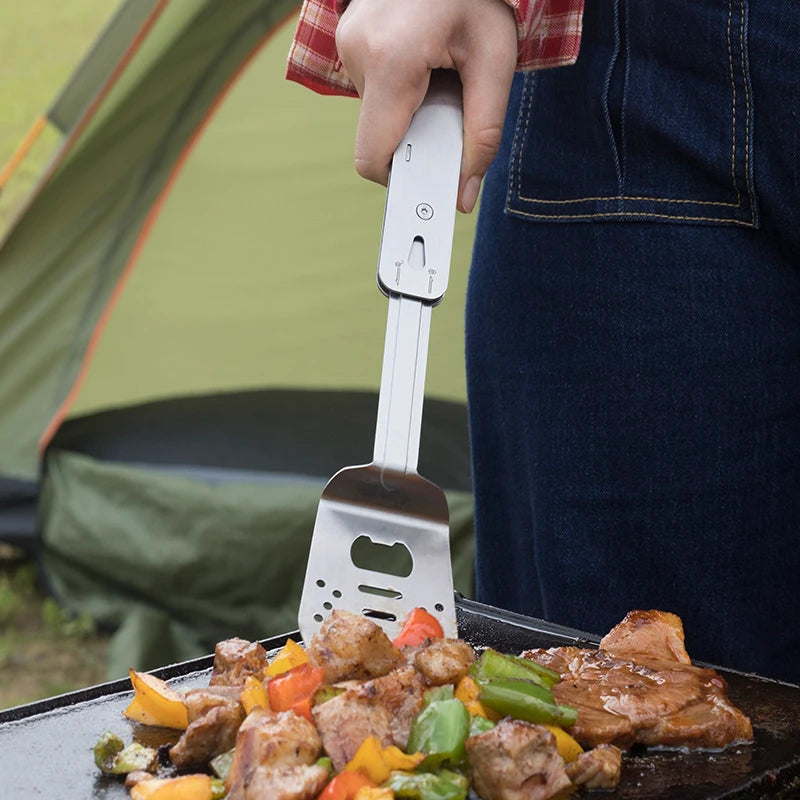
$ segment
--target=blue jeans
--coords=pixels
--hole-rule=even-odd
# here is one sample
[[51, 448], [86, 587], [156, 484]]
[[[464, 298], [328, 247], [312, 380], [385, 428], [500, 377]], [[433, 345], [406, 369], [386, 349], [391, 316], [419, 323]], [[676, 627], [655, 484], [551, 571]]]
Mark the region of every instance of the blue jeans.
[[575, 67], [516, 76], [501, 151], [485, 181], [467, 300], [467, 374], [476, 507], [477, 599], [595, 633], [604, 633], [633, 608], [661, 608], [681, 615], [692, 658], [800, 683], [800, 119], [800, 5], [794, 0], [749, 3], [745, 0], [587, 0], [582, 51]]

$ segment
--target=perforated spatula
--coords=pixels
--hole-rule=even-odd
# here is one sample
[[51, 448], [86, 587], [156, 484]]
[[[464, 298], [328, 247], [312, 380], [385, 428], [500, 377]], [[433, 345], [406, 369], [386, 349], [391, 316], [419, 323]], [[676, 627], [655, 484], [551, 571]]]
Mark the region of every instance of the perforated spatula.
[[[369, 464], [341, 469], [326, 484], [318, 507], [299, 611], [299, 628], [307, 643], [333, 609], [342, 609], [369, 616], [393, 638], [411, 609], [422, 606], [438, 618], [447, 636], [457, 635], [449, 536], [449, 511], [444, 491], [417, 474], [417, 469], [431, 310], [444, 296], [449, 274], [463, 136], [461, 86], [454, 72], [440, 70], [433, 73], [430, 88], [393, 158], [387, 195], [378, 267], [378, 284], [388, 299], [388, 316], [373, 459]], [[366, 541], [375, 549], [404, 547], [410, 555], [411, 570], [404, 576], [382, 570], [380, 559], [354, 561], [354, 547]]]

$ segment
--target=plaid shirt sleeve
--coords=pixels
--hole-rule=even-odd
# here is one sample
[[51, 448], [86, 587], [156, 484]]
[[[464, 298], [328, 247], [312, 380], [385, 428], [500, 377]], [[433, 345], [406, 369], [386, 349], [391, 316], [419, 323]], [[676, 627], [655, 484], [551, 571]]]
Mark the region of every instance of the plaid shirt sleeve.
[[[335, 41], [335, 33], [339, 16], [346, 6], [348, 0], [304, 0], [288, 60], [287, 77], [323, 94], [335, 94], [355, 96], [356, 92], [339, 59]], [[584, 0], [505, 0], [513, 9], [516, 17], [519, 43], [517, 70], [531, 70], [555, 67], [574, 63], [579, 51]]]

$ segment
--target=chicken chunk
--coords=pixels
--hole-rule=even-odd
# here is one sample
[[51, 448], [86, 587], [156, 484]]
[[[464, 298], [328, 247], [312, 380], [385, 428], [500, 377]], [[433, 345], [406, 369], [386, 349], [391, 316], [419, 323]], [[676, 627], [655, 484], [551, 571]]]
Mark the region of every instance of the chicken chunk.
[[611, 789], [616, 787], [619, 782], [622, 762], [622, 751], [612, 745], [601, 745], [580, 754], [576, 760], [566, 765], [566, 772], [573, 784], [591, 789]]
[[211, 677], [209, 682], [210, 686], [223, 685], [242, 687], [246, 679], [250, 675], [258, 676], [267, 665], [268, 661], [265, 649], [258, 642], [251, 642], [238, 638], [233, 638], [217, 643], [215, 650], [214, 663]]
[[564, 769], [564, 763], [557, 751], [555, 736], [545, 727], [507, 718], [498, 723], [493, 729], [467, 739], [466, 746], [473, 772], [473, 786], [477, 794], [484, 800], [546, 800], [572, 784]]
[[169, 752], [172, 763], [179, 767], [204, 764], [216, 756], [231, 749], [236, 742], [237, 732], [245, 717], [245, 712], [238, 700], [220, 698], [222, 702], [210, 707], [200, 716], [195, 717]]
[[277, 768], [264, 765], [257, 767], [244, 793], [244, 800], [310, 800], [314, 800], [320, 793], [328, 781], [329, 771], [323, 766], [315, 765], [299, 765]]
[[357, 686], [357, 696], [373, 703], [380, 704], [388, 712], [393, 743], [402, 749], [406, 747], [412, 722], [421, 710], [424, 702], [424, 693], [428, 687], [424, 677], [410, 665], [397, 668], [383, 677], [364, 682]]
[[226, 800], [246, 800], [248, 787], [261, 766], [275, 769], [303, 765], [312, 765], [322, 752], [322, 743], [316, 729], [312, 723], [291, 711], [276, 713], [259, 707], [252, 711], [241, 725], [235, 743], [236, 749], [230, 772], [225, 783], [228, 793]]
[[404, 663], [404, 656], [393, 644], [381, 627], [365, 617], [341, 610], [335, 610], [325, 621], [318, 632], [313, 636], [306, 650], [312, 665], [324, 668], [324, 681], [329, 684], [350, 679], [368, 679], [382, 676]]
[[313, 708], [312, 715], [326, 752], [331, 759], [334, 768], [338, 771], [352, 758], [363, 741], [371, 735], [376, 736], [384, 747], [394, 744], [390, 714], [384, 706], [368, 696], [362, 696], [360, 687], [347, 691]]
[[216, 707], [234, 701], [238, 703], [241, 691], [240, 687], [218, 685], [213, 687], [191, 689], [184, 694], [184, 701], [187, 711], [188, 719], [190, 723], [200, 718]]
[[466, 674], [469, 667], [475, 660], [475, 652], [467, 642], [459, 639], [433, 639], [416, 651], [414, 658], [414, 665], [432, 685], [443, 685], [449, 683], [454, 683], [461, 677]]

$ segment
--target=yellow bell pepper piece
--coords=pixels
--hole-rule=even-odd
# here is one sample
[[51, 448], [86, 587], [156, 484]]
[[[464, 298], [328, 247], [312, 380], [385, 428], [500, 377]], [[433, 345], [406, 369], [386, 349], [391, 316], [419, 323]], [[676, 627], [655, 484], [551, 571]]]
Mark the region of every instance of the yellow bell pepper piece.
[[266, 677], [273, 677], [286, 672], [295, 667], [305, 663], [309, 663], [309, 659], [304, 649], [298, 644], [289, 638], [286, 643], [268, 666], [264, 672]]
[[146, 779], [135, 784], [130, 791], [131, 800], [211, 800], [212, 796], [211, 776], [200, 774], [191, 774], [167, 779]]
[[461, 678], [456, 686], [454, 693], [455, 698], [460, 700], [466, 707], [472, 716], [480, 716], [495, 721], [501, 718], [500, 714], [484, 706], [479, 700], [480, 690], [476, 682], [470, 676], [466, 675]]
[[392, 789], [388, 787], [361, 787], [356, 793], [353, 800], [394, 800], [395, 795]]
[[424, 753], [407, 754], [394, 745], [383, 748], [375, 735], [366, 738], [359, 747], [353, 757], [344, 767], [343, 771], [359, 771], [375, 783], [380, 784], [388, 779], [392, 770], [412, 770], [423, 761], [425, 757]]
[[269, 710], [270, 708], [268, 693], [262, 682], [252, 675], [249, 675], [246, 679], [242, 690], [239, 697], [240, 702], [244, 708], [246, 714], [249, 714], [254, 708], [259, 707]]
[[168, 686], [166, 682], [148, 673], [137, 672], [130, 668], [130, 679], [135, 692], [134, 699], [123, 713], [128, 718], [144, 724], [184, 730], [188, 725], [187, 711], [182, 695]]
[[584, 752], [582, 747], [574, 738], [561, 728], [553, 725], [545, 725], [546, 728], [553, 733], [556, 739], [557, 749], [564, 762], [569, 763], [577, 759], [580, 754]]

